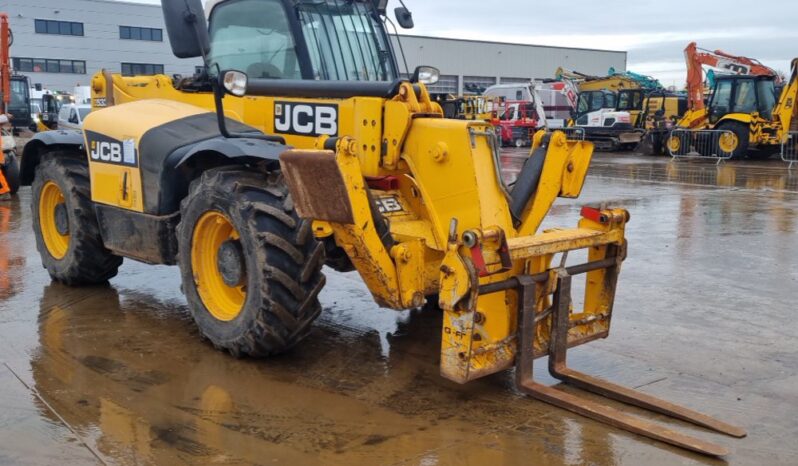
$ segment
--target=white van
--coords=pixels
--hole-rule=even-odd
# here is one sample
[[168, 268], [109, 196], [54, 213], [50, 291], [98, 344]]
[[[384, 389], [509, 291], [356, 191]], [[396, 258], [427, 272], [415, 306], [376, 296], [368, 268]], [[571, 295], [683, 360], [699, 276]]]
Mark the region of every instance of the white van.
[[58, 116], [58, 129], [65, 129], [82, 130], [82, 125], [85, 118], [91, 111], [91, 105], [85, 104], [66, 104], [61, 107]]

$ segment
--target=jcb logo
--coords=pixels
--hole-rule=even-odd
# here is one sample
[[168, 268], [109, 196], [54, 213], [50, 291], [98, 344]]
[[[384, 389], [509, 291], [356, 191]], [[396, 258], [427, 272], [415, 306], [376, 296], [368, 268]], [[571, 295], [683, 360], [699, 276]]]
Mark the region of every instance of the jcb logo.
[[324, 104], [326, 105], [292, 102], [275, 102], [274, 112], [275, 116], [275, 133], [309, 136], [318, 136], [322, 135], [337, 136], [338, 132], [338, 106], [334, 104]]
[[100, 161], [120, 163], [122, 162], [122, 146], [120, 143], [102, 142], [92, 141], [91, 144], [90, 157], [95, 161], [100, 160]]
[[132, 166], [137, 166], [137, 161], [135, 145], [135, 141], [131, 139], [120, 141], [92, 131], [85, 131], [89, 156], [92, 162], [96, 162]]

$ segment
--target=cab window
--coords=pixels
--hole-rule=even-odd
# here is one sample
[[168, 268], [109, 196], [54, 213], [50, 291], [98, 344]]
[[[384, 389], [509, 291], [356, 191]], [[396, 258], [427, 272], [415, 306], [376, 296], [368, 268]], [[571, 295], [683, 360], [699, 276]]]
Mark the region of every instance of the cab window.
[[607, 93], [606, 95], [605, 93], [605, 102], [603, 107], [601, 108], [610, 108], [614, 109], [616, 106], [616, 95], [611, 93]]
[[713, 113], [725, 114], [729, 113], [731, 105], [732, 80], [724, 80], [717, 83], [712, 99], [712, 104], [711, 106]]
[[774, 82], [771, 80], [759, 80], [757, 83], [758, 107], [759, 112], [763, 118], [770, 119], [772, 118], [773, 111], [776, 104], [776, 92]]
[[250, 78], [293, 79], [302, 79], [295, 45], [287, 15], [280, 0], [234, 0], [222, 4], [214, 8], [209, 31], [211, 40], [210, 63], [218, 65], [220, 70], [232, 69], [245, 72]]
[[591, 100], [590, 111], [596, 111], [604, 108], [604, 95], [600, 92], [593, 92]]
[[734, 104], [734, 112], [744, 113], [749, 114], [757, 111], [755, 82], [749, 78], [745, 80], [741, 80], [737, 82]]
[[579, 95], [578, 101], [578, 105], [577, 110], [579, 114], [583, 114], [590, 111], [590, 94], [583, 93]]

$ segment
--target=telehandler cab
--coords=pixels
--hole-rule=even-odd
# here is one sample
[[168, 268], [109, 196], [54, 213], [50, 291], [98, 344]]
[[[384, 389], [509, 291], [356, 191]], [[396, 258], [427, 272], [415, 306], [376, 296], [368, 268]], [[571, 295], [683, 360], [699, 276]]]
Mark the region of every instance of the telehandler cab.
[[[395, 309], [416, 308], [435, 295], [442, 312], [441, 375], [460, 384], [514, 367], [518, 389], [535, 398], [644, 436], [705, 454], [724, 455], [727, 449], [532, 380], [533, 359], [549, 356], [549, 371], [558, 379], [590, 391], [731, 435], [744, 436], [743, 430], [655, 398], [577, 372], [565, 366], [567, 349], [608, 336], [617, 278], [626, 255], [625, 227], [630, 215], [622, 209], [584, 207], [578, 228], [538, 231], [556, 198], [580, 195], [594, 147], [588, 142], [568, 140], [564, 133], [536, 133], [532, 152], [514, 186], [502, 181], [499, 144], [488, 122], [445, 119], [420, 78], [432, 78], [437, 70], [420, 67], [411, 79], [402, 79], [383, 23], [386, 1], [221, 0], [208, 4], [209, 30], [199, 0], [162, 1], [171, 46], [178, 57], [203, 57], [206, 67], [195, 79], [174, 83], [165, 76], [124, 78], [104, 72], [93, 79], [95, 110], [86, 120], [83, 134], [64, 131], [41, 133], [26, 147], [22, 177], [33, 186], [34, 228], [43, 263], [54, 279], [72, 285], [102, 282], [114, 276], [124, 257], [150, 263], [179, 265], [188, 306], [203, 336], [234, 355], [264, 356], [282, 352], [300, 342], [321, 310], [318, 295], [325, 282], [321, 269], [325, 262], [338, 269], [356, 269], [380, 305]], [[585, 277], [584, 309], [572, 309], [571, 282], [578, 275]], [[570, 264], [568, 253], [587, 250], [585, 263]], [[399, 24], [412, 24], [408, 10], [398, 8]]]

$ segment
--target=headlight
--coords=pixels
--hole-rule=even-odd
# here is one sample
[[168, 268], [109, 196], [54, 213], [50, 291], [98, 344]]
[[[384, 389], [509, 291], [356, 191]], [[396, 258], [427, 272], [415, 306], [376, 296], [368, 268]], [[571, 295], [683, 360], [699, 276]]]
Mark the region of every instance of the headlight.
[[223, 85], [226, 91], [232, 95], [239, 97], [246, 95], [248, 78], [246, 74], [240, 71], [231, 70], [229, 71], [225, 71], [223, 75]]
[[420, 66], [415, 69], [411, 81], [414, 82], [422, 83], [426, 85], [431, 85], [435, 84], [439, 81], [440, 77], [440, 72], [437, 68], [429, 66]]

